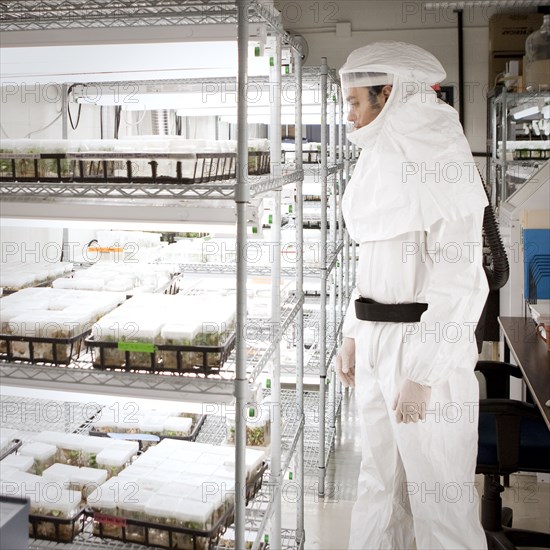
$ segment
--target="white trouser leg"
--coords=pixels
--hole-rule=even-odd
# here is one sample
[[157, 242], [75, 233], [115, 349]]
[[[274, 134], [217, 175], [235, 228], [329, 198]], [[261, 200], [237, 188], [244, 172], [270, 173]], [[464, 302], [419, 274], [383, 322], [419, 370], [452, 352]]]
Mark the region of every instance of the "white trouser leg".
[[413, 511], [417, 550], [443, 549], [450, 550], [483, 550], [487, 548], [486, 538], [479, 519], [479, 498], [474, 486], [478, 435], [478, 383], [473, 371], [466, 371], [452, 375], [448, 382], [432, 390], [432, 397], [426, 421], [417, 424], [395, 425], [399, 450], [405, 467], [408, 493]]
[[[486, 550], [487, 546], [485, 535], [479, 519], [479, 498], [474, 486], [478, 435], [479, 387], [474, 372], [475, 364], [467, 365], [471, 358], [465, 358], [465, 368], [451, 372], [446, 382], [433, 386], [430, 403], [425, 420], [419, 423], [397, 424], [393, 410], [390, 416], [392, 432], [405, 470], [406, 484], [402, 491], [409, 497], [413, 515], [417, 550]], [[400, 341], [402, 328], [398, 325], [375, 326], [379, 329], [372, 354], [374, 367], [373, 372], [377, 379], [387, 406], [391, 407], [394, 395], [404, 376], [407, 357], [406, 343]]]
[[[432, 396], [426, 420], [415, 424], [397, 424], [391, 406], [395, 392], [403, 379], [407, 353], [402, 343], [400, 325], [364, 324], [356, 339], [356, 398], [361, 428], [362, 458], [357, 500], [352, 513], [350, 549], [409, 549], [415, 532], [417, 550], [486, 550], [487, 544], [479, 519], [479, 500], [474, 484], [478, 434], [478, 383], [473, 372], [474, 366], [452, 373], [447, 381], [432, 389]], [[414, 516], [414, 530], [409, 508], [409, 500]]]
[[385, 401], [369, 360], [370, 342], [370, 328], [364, 327], [357, 339], [356, 378], [356, 400], [361, 429], [362, 461], [359, 479], [357, 497], [352, 514], [349, 548], [369, 550], [380, 549], [410, 549], [414, 535], [412, 518], [407, 495], [402, 493], [405, 483], [404, 469], [393, 433], [392, 424]]

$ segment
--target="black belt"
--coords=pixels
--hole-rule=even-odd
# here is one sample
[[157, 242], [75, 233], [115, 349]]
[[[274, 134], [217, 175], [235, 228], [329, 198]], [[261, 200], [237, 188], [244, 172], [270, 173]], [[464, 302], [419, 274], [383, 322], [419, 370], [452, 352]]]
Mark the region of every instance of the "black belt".
[[355, 301], [355, 308], [356, 316], [359, 320], [379, 322], [408, 323], [419, 322], [422, 314], [428, 309], [428, 304], [424, 303], [392, 304], [384, 304], [378, 303], [371, 299], [361, 297]]

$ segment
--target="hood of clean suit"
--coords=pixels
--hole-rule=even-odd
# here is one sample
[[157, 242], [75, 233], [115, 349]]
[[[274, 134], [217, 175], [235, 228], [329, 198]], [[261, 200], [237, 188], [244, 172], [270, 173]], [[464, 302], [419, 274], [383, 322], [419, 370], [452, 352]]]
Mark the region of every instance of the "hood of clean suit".
[[348, 139], [362, 149], [361, 154], [345, 193], [342, 206], [347, 228], [352, 238], [357, 242], [389, 239], [410, 231], [426, 231], [440, 219], [460, 219], [475, 211], [480, 212], [488, 203], [472, 154], [455, 109], [438, 100], [431, 86], [444, 80], [446, 74], [441, 64], [433, 55], [419, 47], [409, 44], [385, 41], [360, 48], [351, 53], [340, 73], [346, 97], [346, 75], [385, 73], [394, 88], [382, 110], [372, 123], [348, 134]]

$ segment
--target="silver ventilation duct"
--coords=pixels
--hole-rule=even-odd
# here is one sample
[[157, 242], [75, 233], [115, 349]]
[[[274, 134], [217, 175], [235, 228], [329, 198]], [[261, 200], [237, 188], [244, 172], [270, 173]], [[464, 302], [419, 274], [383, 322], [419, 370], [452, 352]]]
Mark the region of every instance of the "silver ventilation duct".
[[169, 135], [170, 131], [169, 116], [169, 111], [165, 109], [163, 110], [154, 110], [151, 112], [152, 132], [153, 135]]

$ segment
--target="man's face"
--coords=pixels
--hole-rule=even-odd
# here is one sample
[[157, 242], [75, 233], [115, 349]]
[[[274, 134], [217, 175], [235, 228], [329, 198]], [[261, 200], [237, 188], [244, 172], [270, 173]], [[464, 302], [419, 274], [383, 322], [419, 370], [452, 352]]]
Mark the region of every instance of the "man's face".
[[[365, 87], [358, 87], [356, 88], [350, 88], [346, 99], [348, 103], [349, 107], [348, 121], [354, 124], [354, 129], [359, 129], [373, 122], [381, 111], [389, 94], [382, 92], [373, 98], [369, 96], [369, 88]], [[391, 91], [391, 87], [386, 87]]]

